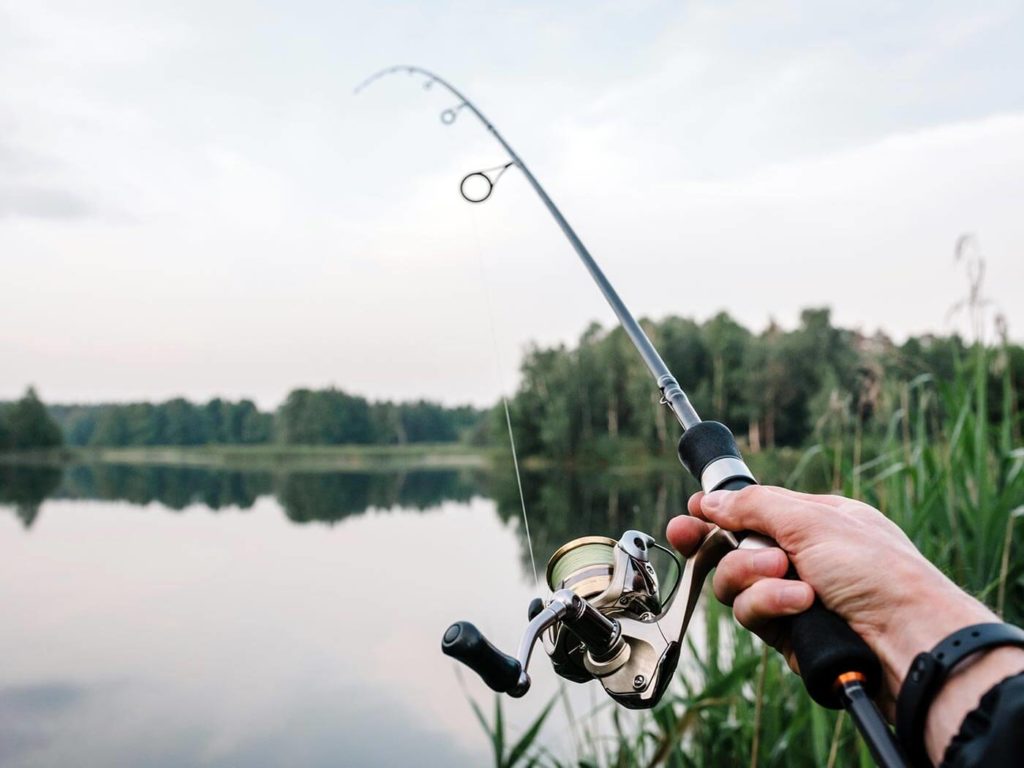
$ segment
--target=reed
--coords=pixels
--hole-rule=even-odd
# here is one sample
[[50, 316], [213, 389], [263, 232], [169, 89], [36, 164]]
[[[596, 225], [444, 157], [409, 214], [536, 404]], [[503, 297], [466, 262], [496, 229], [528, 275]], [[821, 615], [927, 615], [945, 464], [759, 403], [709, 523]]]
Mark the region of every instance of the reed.
[[[844, 407], [830, 408], [818, 425], [818, 442], [807, 451], [789, 478], [790, 487], [820, 490], [823, 485], [875, 505], [906, 531], [922, 552], [960, 584], [1013, 623], [1024, 621], [1024, 557], [1020, 554], [1024, 512], [1024, 454], [1015, 385], [1005, 361], [1006, 343], [988, 347], [979, 340], [957, 361], [954, 374], [948, 382], [925, 376], [891, 386], [882, 394], [882, 427], [870, 431]], [[570, 761], [545, 751], [539, 723], [526, 729], [532, 747], [517, 754], [523, 764], [551, 766], [666, 766], [692, 768], [719, 766], [871, 766], [871, 759], [846, 718], [813, 705], [780, 657], [734, 624], [729, 610], [710, 598], [704, 604], [700, 643], [689, 639], [688, 658], [680, 667], [676, 683], [659, 706], [628, 727], [606, 704], [586, 714], [571, 713], [578, 754]]]

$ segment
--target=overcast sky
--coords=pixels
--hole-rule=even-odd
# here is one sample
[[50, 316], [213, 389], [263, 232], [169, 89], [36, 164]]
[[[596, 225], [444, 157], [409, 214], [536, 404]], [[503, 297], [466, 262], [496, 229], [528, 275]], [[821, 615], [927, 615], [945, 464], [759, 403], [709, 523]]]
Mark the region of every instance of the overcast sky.
[[508, 172], [487, 204], [470, 207], [457, 194], [462, 174], [504, 162], [501, 150], [465, 113], [448, 128], [437, 117], [453, 100], [405, 76], [383, 80], [357, 97], [351, 88], [370, 72], [393, 63], [417, 63], [445, 75], [475, 99], [542, 180], [637, 315], [708, 317], [723, 308], [757, 330], [773, 319], [790, 326], [805, 305], [830, 305], [838, 323], [896, 335], [950, 329], [946, 311], [966, 290], [952, 255], [957, 236], [975, 232], [988, 261], [988, 294], [1009, 319], [1012, 336], [1024, 338], [1024, 4], [1017, 2], [858, 2], [841, 10], [820, 2], [339, 3], [335, 2], [0, 2], [0, 398], [18, 395], [31, 382], [52, 402], [246, 395], [272, 407], [295, 385], [334, 385], [370, 396], [489, 403], [513, 384], [524, 345], [572, 340], [594, 319], [609, 325], [613, 317], [552, 221], [515, 170]]

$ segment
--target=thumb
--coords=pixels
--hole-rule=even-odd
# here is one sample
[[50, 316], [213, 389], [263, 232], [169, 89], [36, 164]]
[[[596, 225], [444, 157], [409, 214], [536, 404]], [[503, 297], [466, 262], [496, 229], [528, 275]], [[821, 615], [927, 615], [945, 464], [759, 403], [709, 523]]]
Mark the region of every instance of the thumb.
[[702, 514], [710, 521], [729, 531], [753, 531], [770, 536], [786, 551], [798, 550], [807, 532], [828, 517], [821, 514], [828, 509], [828, 505], [817, 502], [807, 495], [769, 486], [750, 486], [738, 491], [717, 491], [704, 495], [700, 502]]

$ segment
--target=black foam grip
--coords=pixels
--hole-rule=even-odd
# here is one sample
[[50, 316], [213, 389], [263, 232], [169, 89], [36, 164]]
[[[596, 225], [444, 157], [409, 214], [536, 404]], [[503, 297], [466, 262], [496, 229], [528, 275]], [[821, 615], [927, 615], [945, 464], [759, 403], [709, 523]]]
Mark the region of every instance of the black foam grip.
[[[843, 704], [839, 694], [838, 678], [845, 673], [858, 672], [864, 676], [863, 687], [871, 697], [879, 691], [882, 675], [881, 666], [877, 657], [860, 636], [853, 631], [844, 619], [827, 608], [816, 598], [809, 610], [788, 619], [789, 639], [804, 683], [810, 695], [818, 704], [831, 709], [841, 709]], [[798, 578], [794, 570], [788, 578]]]
[[[860, 636], [856, 634], [842, 618], [828, 609], [816, 598], [810, 609], [787, 620], [787, 633], [805, 686], [813, 700], [826, 708], [839, 709], [843, 706], [836, 683], [840, 675], [857, 671], [864, 676], [863, 688], [873, 697], [880, 688], [882, 674], [880, 662]], [[721, 490], [738, 490], [756, 483], [746, 478], [735, 478], [722, 485]], [[797, 572], [791, 567], [785, 578], [799, 579]]]
[[732, 433], [724, 424], [712, 421], [704, 421], [686, 430], [680, 438], [677, 449], [680, 460], [686, 469], [699, 481], [707, 465], [720, 458], [727, 457], [742, 458]]
[[463, 621], [452, 624], [446, 631], [442, 640], [442, 652], [460, 661], [475, 671], [492, 690], [501, 693], [511, 693], [517, 686], [521, 672], [521, 666], [516, 659], [501, 652], [485, 638], [473, 624]]

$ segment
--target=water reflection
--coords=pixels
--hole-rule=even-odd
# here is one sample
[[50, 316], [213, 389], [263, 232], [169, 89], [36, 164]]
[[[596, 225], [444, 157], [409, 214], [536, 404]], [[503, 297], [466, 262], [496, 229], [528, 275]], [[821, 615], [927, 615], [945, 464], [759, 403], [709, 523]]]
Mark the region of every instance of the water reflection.
[[176, 512], [198, 504], [214, 512], [227, 508], [250, 510], [261, 496], [274, 496], [294, 523], [323, 522], [332, 523], [373, 508], [384, 509], [395, 507], [424, 511], [448, 501], [467, 501], [484, 491], [484, 482], [478, 473], [454, 470], [429, 470], [398, 473], [363, 473], [232, 471], [190, 467], [103, 465], [73, 465], [66, 468], [22, 465], [0, 466], [0, 504], [11, 508], [27, 529], [37, 521], [42, 502], [48, 498], [123, 501], [142, 506], [156, 503]]
[[[28, 530], [37, 522], [41, 503], [48, 498], [123, 501], [142, 506], [155, 503], [175, 512], [199, 504], [214, 512], [225, 509], [250, 510], [261, 497], [274, 497], [291, 523], [333, 523], [370, 510], [398, 507], [423, 511], [435, 508], [445, 502], [467, 502], [478, 495], [495, 499], [500, 519], [516, 526], [522, 514], [517, 482], [510, 471], [450, 470], [415, 470], [402, 472], [248, 471], [186, 467], [86, 464], [65, 467], [20, 465], [0, 466], [0, 506], [8, 506]], [[642, 473], [542, 471], [524, 472], [523, 486], [535, 553], [540, 567], [551, 552], [575, 537], [599, 534], [617, 536], [626, 529], [641, 529], [659, 536], [670, 518], [684, 509], [687, 497], [698, 487], [683, 471], [672, 468]], [[770, 482], [780, 482], [789, 466], [763, 462], [758, 471]], [[523, 535], [520, 559], [525, 573], [529, 572], [530, 555]]]
[[[685, 510], [687, 498], [699, 489], [697, 483], [680, 467], [669, 466], [646, 472], [614, 472], [606, 471], [572, 472], [557, 470], [523, 473], [523, 490], [538, 568], [542, 568], [548, 556], [565, 543], [577, 537], [592, 535], [605, 535], [617, 538], [624, 530], [635, 529], [645, 531], [660, 539], [670, 518]], [[497, 472], [490, 477], [489, 493], [497, 502], [499, 515], [506, 521], [518, 520], [522, 514], [516, 481], [513, 474]], [[759, 454], [750, 461], [753, 470], [765, 483], [782, 484], [795, 466], [796, 458], [775, 454]], [[525, 572], [530, 571], [529, 554], [524, 542], [522, 564]], [[813, 478], [806, 478], [803, 487], [813, 486]]]
[[[210, 511], [251, 510], [264, 496], [275, 500], [289, 522], [296, 524], [334, 523], [373, 510], [427, 511], [448, 502], [466, 503], [478, 496], [494, 500], [498, 518], [517, 540], [517, 559], [523, 578], [533, 578], [530, 548], [521, 520], [522, 508], [518, 486], [513, 473], [447, 470], [427, 470], [400, 472], [308, 472], [226, 471], [207, 468], [95, 464], [60, 467], [23, 465], [0, 466], [0, 507], [9, 507], [27, 531], [38, 523], [44, 500], [96, 500], [126, 502], [140, 509], [156, 504], [169, 511], [181, 511], [198, 505]], [[533, 554], [542, 574], [548, 556], [566, 542], [581, 536], [606, 535], [616, 538], [627, 529], [640, 529], [659, 537], [669, 519], [684, 507], [686, 498], [696, 487], [680, 471], [639, 474], [579, 473], [551, 470], [525, 472], [522, 483], [532, 536]]]
[[[215, 512], [227, 509], [250, 510], [261, 497], [274, 497], [288, 519], [295, 524], [332, 523], [374, 509], [399, 508], [422, 511], [435, 508], [445, 502], [467, 502], [477, 495], [494, 498], [500, 518], [521, 534], [521, 506], [514, 474], [501, 472], [485, 473], [474, 470], [423, 470], [403, 472], [306, 472], [226, 471], [192, 467], [105, 465], [73, 465], [66, 468], [21, 465], [0, 467], [0, 506], [8, 506], [28, 530], [38, 521], [41, 505], [45, 499], [125, 501], [140, 507], [156, 503], [169, 510], [180, 511], [197, 504]], [[567, 541], [580, 536], [600, 534], [615, 536], [632, 527], [659, 535], [670, 517], [678, 513], [695, 487], [680, 471], [641, 474], [575, 473], [553, 470], [524, 473], [523, 484], [535, 555], [541, 568], [549, 554]], [[524, 534], [520, 541], [520, 561], [524, 574], [530, 574], [530, 554]]]

